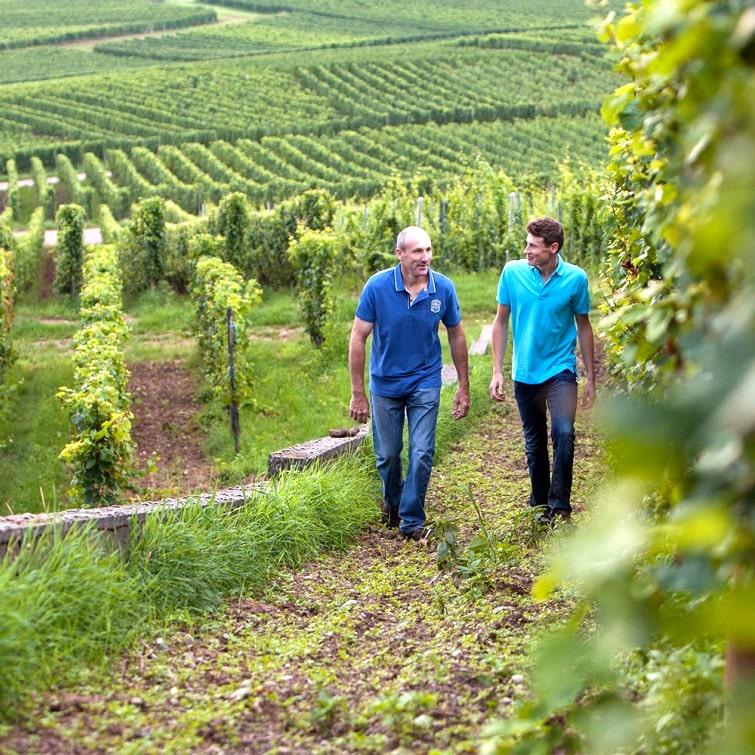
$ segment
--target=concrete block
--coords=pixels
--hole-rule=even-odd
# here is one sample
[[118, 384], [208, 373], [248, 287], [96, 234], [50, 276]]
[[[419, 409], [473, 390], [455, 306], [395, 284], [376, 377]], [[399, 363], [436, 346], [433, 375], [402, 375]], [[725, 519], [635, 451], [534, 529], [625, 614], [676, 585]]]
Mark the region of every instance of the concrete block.
[[337, 438], [329, 437], [319, 438], [295, 445], [270, 454], [268, 461], [268, 476], [272, 477], [283, 470], [293, 468], [303, 468], [315, 462], [334, 458], [359, 447], [366, 436], [368, 431], [368, 424], [360, 427], [358, 433], [354, 436]]
[[480, 337], [470, 346], [469, 351], [470, 355], [480, 356], [485, 355], [491, 342], [492, 332], [492, 324], [488, 324], [483, 327]]
[[455, 367], [451, 364], [446, 364], [442, 366], [441, 374], [441, 378], [443, 386], [453, 385], [458, 382], [458, 375]]

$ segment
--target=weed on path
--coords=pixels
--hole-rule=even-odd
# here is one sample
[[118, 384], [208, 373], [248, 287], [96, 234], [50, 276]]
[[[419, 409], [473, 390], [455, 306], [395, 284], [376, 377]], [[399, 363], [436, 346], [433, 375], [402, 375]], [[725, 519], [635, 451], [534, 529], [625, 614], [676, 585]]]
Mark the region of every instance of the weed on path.
[[[40, 698], [30, 723], [9, 730], [0, 745], [22, 753], [116, 752], [285, 753], [476, 751], [484, 723], [493, 715], [501, 716], [527, 693], [527, 652], [534, 635], [565, 616], [569, 601], [564, 597], [545, 603], [533, 603], [530, 591], [550, 531], [537, 526], [525, 506], [528, 484], [518, 417], [511, 405], [496, 406], [435, 471], [428, 498], [428, 515], [436, 524], [436, 539], [454, 534], [455, 550], [440, 565], [436, 557], [437, 539], [428, 544], [407, 542], [376, 524], [345, 553], [330, 554], [295, 573], [283, 572], [263, 597], [230, 603], [222, 614], [197, 625], [184, 625], [152, 639], [124, 658], [111, 679], [98, 678], [73, 689], [53, 691]], [[599, 443], [590, 427], [579, 427], [574, 498], [578, 510], [603, 467]]]

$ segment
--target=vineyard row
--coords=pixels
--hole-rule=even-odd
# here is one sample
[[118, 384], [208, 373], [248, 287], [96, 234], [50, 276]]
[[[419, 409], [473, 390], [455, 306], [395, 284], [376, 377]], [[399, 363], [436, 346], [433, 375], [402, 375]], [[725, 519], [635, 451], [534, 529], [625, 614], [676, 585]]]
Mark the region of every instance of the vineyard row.
[[[107, 204], [117, 218], [126, 216], [133, 201], [154, 195], [170, 199], [189, 213], [197, 213], [204, 202], [218, 202], [227, 192], [240, 191], [255, 203], [276, 202], [312, 187], [324, 188], [339, 197], [371, 196], [391, 173], [437, 177], [458, 175], [479, 157], [515, 176], [526, 174], [548, 181], [557, 175], [557, 167], [568, 153], [575, 159], [598, 164], [602, 157], [602, 126], [597, 115], [539, 118], [481, 124], [439, 126], [428, 124], [342, 132], [326, 139], [303, 135], [263, 138], [259, 143], [245, 138], [232, 142], [219, 140], [206, 145], [194, 142], [179, 146], [163, 145], [155, 152], [143, 147], [107, 150], [104, 163], [96, 154], [86, 153], [81, 167], [87, 178], [82, 182], [68, 157], [58, 155], [57, 172], [60, 181], [55, 190], [57, 203], [72, 202], [85, 206], [94, 217], [99, 204]], [[36, 159], [37, 176], [46, 176], [40, 162]], [[46, 191], [35, 193], [44, 198], [54, 187], [48, 186]]]
[[0, 28], [0, 50], [50, 44], [82, 39], [121, 35], [157, 30], [174, 29], [217, 21], [217, 13], [213, 10], [142, 1], [126, 4], [119, 3], [89, 2], [77, 9], [77, 4], [63, 3], [49, 3], [45, 8], [41, 2], [31, 3], [11, 3], [6, 0], [3, 9], [3, 24]]

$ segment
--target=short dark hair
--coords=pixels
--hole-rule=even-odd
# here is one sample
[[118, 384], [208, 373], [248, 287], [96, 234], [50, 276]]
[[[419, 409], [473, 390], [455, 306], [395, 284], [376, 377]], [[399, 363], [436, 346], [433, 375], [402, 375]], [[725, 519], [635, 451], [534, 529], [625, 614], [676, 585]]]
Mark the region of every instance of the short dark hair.
[[562, 248], [564, 240], [564, 232], [563, 227], [560, 222], [553, 218], [545, 216], [531, 220], [526, 227], [527, 232], [537, 237], [542, 238], [547, 247], [557, 242], [559, 251]]

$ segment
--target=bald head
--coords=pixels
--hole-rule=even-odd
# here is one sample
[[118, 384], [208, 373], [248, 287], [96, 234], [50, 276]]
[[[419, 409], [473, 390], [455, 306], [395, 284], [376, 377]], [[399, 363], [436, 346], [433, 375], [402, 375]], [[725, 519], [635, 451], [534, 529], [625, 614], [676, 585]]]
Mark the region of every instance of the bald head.
[[425, 247], [431, 247], [430, 237], [425, 230], [418, 226], [408, 226], [399, 232], [396, 241], [396, 251], [404, 251], [418, 246]]

